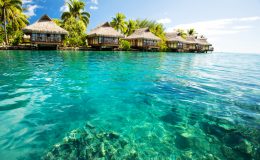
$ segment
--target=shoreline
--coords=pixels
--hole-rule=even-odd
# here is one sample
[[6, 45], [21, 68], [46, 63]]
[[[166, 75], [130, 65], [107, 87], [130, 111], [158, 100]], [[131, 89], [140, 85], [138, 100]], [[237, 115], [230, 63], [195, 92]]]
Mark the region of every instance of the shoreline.
[[[142, 50], [132, 49], [128, 51], [118, 49], [114, 49], [114, 50], [109, 48], [99, 49], [88, 47], [67, 47], [49, 48], [39, 48], [35, 46], [23, 45], [19, 45], [21, 46], [0, 46], [0, 51], [10, 50], [14, 50], [31, 51], [48, 51], [52, 50], [61, 51], [114, 51], [131, 52], [160, 52], [162, 51], [150, 50]], [[208, 52], [180, 52], [168, 51], [164, 51], [164, 52], [181, 53], [214, 53], [210, 51]]]

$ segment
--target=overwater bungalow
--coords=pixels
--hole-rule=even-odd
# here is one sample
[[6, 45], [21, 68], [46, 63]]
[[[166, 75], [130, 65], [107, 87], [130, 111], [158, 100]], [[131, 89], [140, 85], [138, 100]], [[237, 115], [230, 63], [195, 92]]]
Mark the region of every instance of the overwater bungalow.
[[147, 28], [143, 28], [139, 29], [136, 29], [133, 34], [124, 39], [130, 42], [132, 48], [136, 49], [149, 50], [158, 50], [159, 48], [158, 44], [161, 40], [160, 38], [155, 35]]
[[197, 43], [197, 51], [200, 52], [206, 53], [207, 52], [212, 51], [210, 52], [214, 51], [214, 47], [213, 49], [212, 44], [208, 43], [207, 38], [206, 38], [203, 36], [200, 37], [196, 39]]
[[185, 39], [181, 37], [178, 33], [179, 32], [173, 32], [169, 33], [166, 33], [166, 43], [168, 47], [171, 51], [178, 52], [184, 52], [183, 48], [184, 42], [185, 44]]
[[53, 47], [57, 47], [62, 44], [65, 37], [68, 33], [67, 31], [55, 24], [52, 20], [48, 15], [43, 15], [40, 19], [33, 24], [28, 26], [23, 29], [24, 35], [25, 38], [29, 39], [29, 42], [27, 43], [35, 44], [38, 46]]
[[90, 31], [90, 32], [88, 35], [88, 45], [94, 48], [100, 48], [98, 49], [107, 48], [118, 48], [119, 46], [119, 40], [120, 38], [124, 38], [124, 35], [121, 33], [117, 31], [112, 27], [111, 27], [109, 22], [107, 22], [105, 23]]
[[187, 36], [184, 43], [183, 48], [184, 51], [187, 52], [197, 52], [197, 44], [196, 37], [194, 36]]

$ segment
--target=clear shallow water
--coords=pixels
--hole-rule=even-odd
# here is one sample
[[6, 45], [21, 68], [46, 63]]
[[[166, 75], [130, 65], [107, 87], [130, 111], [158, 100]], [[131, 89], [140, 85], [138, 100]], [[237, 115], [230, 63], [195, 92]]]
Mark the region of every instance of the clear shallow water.
[[104, 131], [114, 131], [127, 140], [129, 147], [137, 151], [139, 159], [159, 158], [166, 159], [215, 159], [260, 159], [260, 55], [246, 54], [232, 54], [224, 53], [202, 54], [151, 53], [91, 52], [21, 51], [0, 51], [0, 159], [41, 159], [54, 144], [59, 143], [72, 130], [84, 126], [87, 122]]

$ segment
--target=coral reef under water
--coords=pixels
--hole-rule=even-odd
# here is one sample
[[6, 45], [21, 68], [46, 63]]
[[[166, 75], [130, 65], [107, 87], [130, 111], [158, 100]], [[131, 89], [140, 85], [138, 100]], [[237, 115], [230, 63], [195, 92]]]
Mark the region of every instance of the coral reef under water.
[[127, 141], [118, 134], [114, 132], [106, 132], [100, 131], [96, 128], [90, 124], [86, 124], [83, 128], [79, 128], [72, 131], [63, 139], [63, 142], [54, 145], [52, 149], [48, 153], [41, 158], [44, 160], [49, 160], [66, 159], [79, 160], [100, 159], [129, 159], [133, 160], [138, 158], [137, 152], [129, 145]]

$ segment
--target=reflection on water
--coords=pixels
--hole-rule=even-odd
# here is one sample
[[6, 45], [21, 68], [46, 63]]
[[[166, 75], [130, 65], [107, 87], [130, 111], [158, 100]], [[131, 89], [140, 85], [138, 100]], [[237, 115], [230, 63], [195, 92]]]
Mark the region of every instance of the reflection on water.
[[[56, 159], [60, 157], [65, 157], [85, 159], [91, 158], [120, 159], [147, 159], [151, 158], [176, 159], [260, 159], [260, 119], [259, 115], [260, 111], [260, 85], [259, 81], [260, 55], [218, 53], [212, 54], [186, 54], [164, 53], [97, 52], [15, 51], [1, 51], [0, 56], [0, 155], [1, 159]], [[86, 127], [86, 123], [94, 125], [96, 132]], [[110, 138], [110, 133], [118, 135], [118, 139]], [[75, 140], [75, 135], [80, 138]]]

